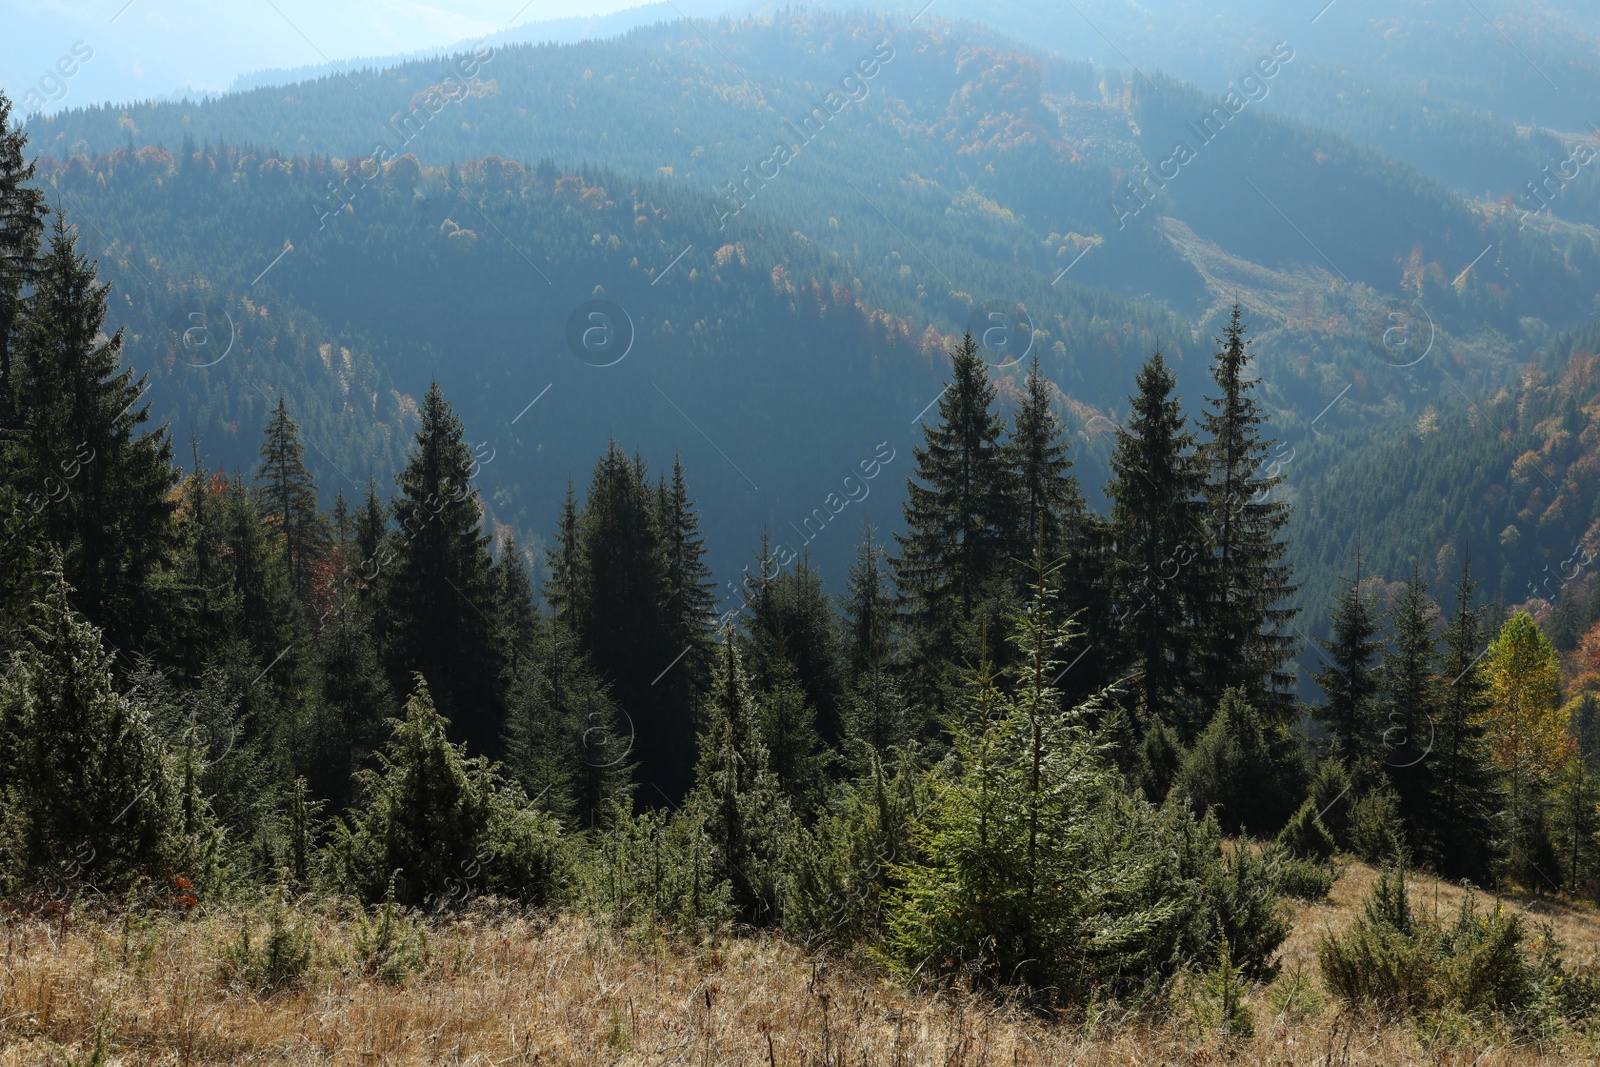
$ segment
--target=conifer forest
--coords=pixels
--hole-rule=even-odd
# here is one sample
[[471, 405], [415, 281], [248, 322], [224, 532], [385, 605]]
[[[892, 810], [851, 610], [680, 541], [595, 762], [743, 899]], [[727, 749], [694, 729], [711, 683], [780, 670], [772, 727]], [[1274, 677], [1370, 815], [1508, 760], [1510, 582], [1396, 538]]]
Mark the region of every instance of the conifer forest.
[[1600, 1059], [1600, 78], [1600, 15], [1580, 0], [1478, 4], [963, 0], [776, 6], [723, 0], [309, 5], [0, 0], [0, 1066], [143, 1064], [1046, 1065], [1569, 1065]]

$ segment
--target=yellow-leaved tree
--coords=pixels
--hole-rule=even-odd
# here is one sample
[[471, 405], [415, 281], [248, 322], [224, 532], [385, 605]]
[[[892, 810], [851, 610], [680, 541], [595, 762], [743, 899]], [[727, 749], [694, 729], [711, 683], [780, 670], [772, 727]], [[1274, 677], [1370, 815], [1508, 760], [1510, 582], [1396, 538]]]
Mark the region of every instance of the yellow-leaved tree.
[[1560, 667], [1556, 649], [1528, 614], [1520, 611], [1507, 620], [1485, 656], [1482, 668], [1488, 686], [1491, 705], [1484, 721], [1495, 761], [1506, 777], [1510, 805], [1512, 866], [1515, 872], [1525, 866], [1532, 843], [1526, 830], [1536, 815], [1545, 789], [1564, 764], [1571, 745], [1567, 717], [1560, 705]]

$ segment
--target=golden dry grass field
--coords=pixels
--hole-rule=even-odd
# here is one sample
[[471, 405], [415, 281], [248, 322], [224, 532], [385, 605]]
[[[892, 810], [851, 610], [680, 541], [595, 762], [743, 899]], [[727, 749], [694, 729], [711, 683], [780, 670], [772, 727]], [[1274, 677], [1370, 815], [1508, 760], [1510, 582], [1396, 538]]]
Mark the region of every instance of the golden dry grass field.
[[[1600, 1062], [1600, 1034], [1570, 1033], [1541, 1042], [1507, 1033], [1444, 1033], [1350, 1016], [1328, 1001], [1315, 980], [1317, 939], [1351, 921], [1376, 873], [1353, 863], [1323, 904], [1299, 907], [1281, 956], [1284, 974], [1310, 976], [1307, 995], [1284, 1009], [1284, 987], [1252, 990], [1255, 1038], [1231, 1043], [1200, 1029], [1181, 1009], [1165, 1020], [1087, 1029], [1053, 1024], [979, 996], [912, 991], [868, 964], [818, 959], [773, 936], [729, 937], [699, 943], [624, 935], [580, 916], [532, 917], [485, 907], [428, 928], [428, 962], [399, 985], [365, 975], [352, 961], [353, 923], [326, 910], [315, 913], [310, 971], [302, 981], [263, 996], [224, 979], [221, 962], [240, 934], [241, 913], [218, 907], [194, 918], [160, 915], [128, 923], [115, 917], [11, 918], [0, 932], [0, 1067], [51, 1064], [355, 1064], [740, 1065], [1063, 1065], [1282, 1065], [1288, 1067], [1421, 1064], [1522, 1067]], [[1574, 961], [1594, 960], [1600, 952], [1600, 913], [1538, 902], [1516, 906], [1553, 926]], [[1412, 884], [1413, 902], [1453, 913], [1462, 891], [1419, 876]]]

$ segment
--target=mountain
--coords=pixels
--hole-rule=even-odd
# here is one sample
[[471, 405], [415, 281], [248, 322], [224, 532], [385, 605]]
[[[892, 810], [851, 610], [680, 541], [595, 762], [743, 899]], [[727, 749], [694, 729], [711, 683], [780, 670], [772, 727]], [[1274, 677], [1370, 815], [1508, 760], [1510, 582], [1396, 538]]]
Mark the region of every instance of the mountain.
[[[1160, 344], [1173, 360], [1191, 412], [1207, 388], [1204, 359], [1219, 310], [1237, 300], [1249, 311], [1263, 390], [1285, 449], [1343, 432], [1371, 441], [1455, 395], [1493, 394], [1555, 333], [1578, 324], [1596, 306], [1597, 242], [1592, 229], [1560, 216], [1525, 218], [1514, 204], [1477, 201], [1355, 139], [1264, 107], [1307, 73], [1305, 58], [1288, 42], [1261, 45], [1253, 81], [1231, 97], [1157, 74], [1119, 74], [967, 24], [792, 12], [738, 21], [659, 23], [606, 41], [493, 47], [193, 102], [74, 109], [29, 123], [51, 180], [106, 248], [140, 367], [161, 367], [173, 417], [226, 463], [246, 463], [268, 394], [281, 386], [298, 406], [320, 405], [329, 369], [270, 345], [196, 374], [179, 364], [185, 309], [200, 293], [245, 322], [293, 323], [373, 369], [362, 392], [384, 430], [340, 454], [313, 419], [312, 437], [354, 484], [393, 469], [392, 429], [435, 375], [497, 458], [482, 472], [494, 517], [529, 539], [549, 531], [566, 478], [578, 478], [611, 433], [659, 470], [682, 449], [705, 505], [718, 573], [737, 571], [763, 533], [791, 537], [849, 469], [882, 444], [905, 456], [917, 414], [938, 395], [943, 347], [966, 328], [1005, 321], [1018, 341], [993, 353], [1005, 396], [1014, 396], [1017, 354], [1039, 355], [1072, 417], [1082, 478], [1092, 498], [1105, 479], [1104, 456], [1139, 360]], [[566, 341], [574, 312], [600, 298], [625, 310], [638, 345], [617, 367], [586, 367]], [[1285, 491], [1309, 493], [1330, 470], [1334, 449], [1303, 449]], [[826, 573], [842, 576], [854, 532], [812, 546]], [[894, 523], [899, 477], [859, 514]], [[1330, 565], [1314, 553], [1302, 561], [1319, 579]], [[265, 383], [231, 377], [248, 365]], [[327, 437], [346, 414], [330, 408]]]

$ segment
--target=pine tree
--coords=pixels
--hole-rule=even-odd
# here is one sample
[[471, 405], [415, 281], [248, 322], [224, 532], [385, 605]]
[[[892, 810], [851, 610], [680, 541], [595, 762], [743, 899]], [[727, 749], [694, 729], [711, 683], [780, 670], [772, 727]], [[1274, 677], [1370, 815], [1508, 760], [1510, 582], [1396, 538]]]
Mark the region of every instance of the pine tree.
[[1381, 760], [1400, 801], [1407, 842], [1415, 856], [1433, 852], [1430, 840], [1438, 825], [1433, 813], [1428, 811], [1428, 798], [1435, 794], [1430, 780], [1434, 767], [1431, 759], [1439, 700], [1435, 670], [1435, 622], [1438, 612], [1430, 599], [1419, 567], [1415, 566], [1392, 612], [1390, 649], [1378, 670]]
[[435, 382], [425, 397], [415, 447], [405, 469], [396, 477], [401, 491], [393, 506], [398, 530], [389, 537], [393, 563], [386, 569], [383, 590], [391, 681], [397, 688], [415, 672], [424, 676], [438, 708], [461, 738], [479, 753], [494, 749], [503, 731], [506, 658], [501, 623], [493, 617], [501, 602], [477, 496], [470, 483], [472, 460], [462, 425]]
[[1194, 440], [1173, 390], [1176, 384], [1159, 351], [1141, 368], [1127, 426], [1118, 430], [1107, 493], [1111, 502], [1110, 533], [1114, 555], [1114, 586], [1121, 632], [1121, 655], [1136, 675], [1127, 687], [1143, 715], [1169, 723], [1186, 740], [1196, 735], [1203, 724], [1204, 709], [1198, 706], [1192, 689], [1198, 652], [1194, 622], [1204, 545], [1199, 496], [1202, 484], [1194, 453]]
[[1203, 559], [1203, 598], [1199, 627], [1204, 636], [1200, 700], [1211, 707], [1227, 687], [1238, 686], [1265, 715], [1287, 725], [1294, 713], [1291, 663], [1297, 651], [1293, 639], [1283, 632], [1296, 612], [1286, 605], [1295, 592], [1284, 533], [1291, 514], [1288, 503], [1270, 498], [1283, 476], [1263, 472], [1274, 443], [1260, 434], [1266, 418], [1255, 395], [1256, 382], [1247, 377], [1249, 355], [1240, 306], [1235, 305], [1210, 372], [1222, 395], [1207, 398], [1202, 459], [1206, 470], [1204, 521], [1210, 548]]
[[1456, 606], [1441, 640], [1439, 705], [1429, 769], [1431, 793], [1427, 800], [1427, 816], [1436, 828], [1427, 854], [1442, 874], [1486, 884], [1498, 858], [1501, 835], [1496, 824], [1501, 798], [1486, 736], [1489, 703], [1486, 681], [1478, 663], [1486, 651], [1483, 609], [1474, 607], [1475, 584], [1471, 579], [1470, 560], [1464, 560], [1460, 576], [1453, 588]]
[[952, 380], [938, 404], [939, 425], [923, 427], [924, 444], [915, 450], [916, 471], [908, 483], [908, 497], [903, 509], [908, 532], [895, 535], [901, 552], [892, 562], [895, 583], [905, 604], [907, 624], [923, 656], [941, 664], [954, 659], [962, 630], [988, 609], [1006, 560], [1004, 513], [1006, 478], [1002, 420], [995, 409], [996, 393], [977, 343], [969, 334], [952, 352]]
[[16, 387], [13, 363], [13, 347], [26, 287], [34, 280], [38, 266], [37, 260], [47, 213], [43, 192], [33, 185], [35, 166], [25, 158], [26, 136], [20, 126], [13, 128], [10, 117], [11, 101], [0, 91], [0, 437], [18, 429]]
[[327, 547], [328, 538], [324, 520], [318, 509], [317, 491], [312, 475], [303, 463], [304, 447], [300, 440], [298, 426], [288, 413], [284, 399], [280, 397], [276, 408], [265, 430], [260, 464], [255, 481], [263, 519], [272, 527], [277, 550], [283, 557], [287, 581], [298, 602], [305, 605], [308, 601], [313, 565]]
[[8, 478], [21, 488], [42, 490], [55, 501], [41, 514], [45, 539], [62, 551], [65, 575], [78, 608], [115, 648], [155, 650], [174, 611], [167, 572], [178, 544], [169, 491], [177, 479], [166, 428], [135, 436], [136, 430], [150, 419], [148, 407], [138, 407], [145, 381], [121, 365], [122, 331], [106, 337], [101, 333], [110, 286], [97, 284], [93, 265], [76, 252], [76, 236], [57, 215], [48, 253], [41, 260], [36, 285], [24, 308], [12, 371], [17, 402], [18, 445], [8, 466]]
[[1378, 756], [1379, 746], [1375, 702], [1378, 691], [1376, 660], [1381, 647], [1378, 621], [1369, 597], [1361, 586], [1361, 559], [1358, 551], [1354, 575], [1348, 588], [1337, 596], [1331, 621], [1332, 637], [1317, 642], [1326, 653], [1324, 668], [1313, 675], [1327, 697], [1325, 704], [1315, 712], [1332, 737], [1335, 752], [1360, 779]]

